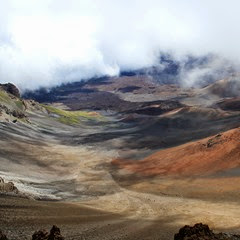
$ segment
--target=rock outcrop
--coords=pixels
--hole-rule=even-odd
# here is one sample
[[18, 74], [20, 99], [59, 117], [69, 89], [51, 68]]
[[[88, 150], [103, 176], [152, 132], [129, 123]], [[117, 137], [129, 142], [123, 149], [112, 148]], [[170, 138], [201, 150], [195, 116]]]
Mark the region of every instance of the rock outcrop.
[[201, 223], [197, 223], [199, 224], [196, 224], [192, 227], [187, 225], [180, 229], [179, 232], [180, 233], [175, 234], [174, 239], [175, 240], [240, 240], [240, 235], [234, 235], [223, 233], [215, 233], [208, 227], [210, 226]]
[[0, 104], [0, 115], [4, 112], [6, 114], [15, 118], [22, 119], [27, 118], [26, 114], [23, 111], [17, 110], [14, 109], [14, 110], [9, 109], [8, 107], [2, 104]]
[[32, 240], [64, 240], [64, 238], [61, 234], [60, 229], [56, 226], [54, 225], [50, 231], [50, 235], [46, 230], [40, 230], [36, 232], [32, 235]]
[[48, 240], [64, 240], [64, 239], [61, 235], [60, 229], [56, 226], [54, 225], [50, 231], [50, 234]]
[[32, 236], [32, 240], [48, 240], [49, 235], [48, 231], [43, 229], [43, 230], [36, 231]]
[[18, 88], [13, 84], [12, 83], [9, 83], [5, 84], [0, 84], [0, 88], [1, 88], [7, 92], [15, 96], [16, 97], [20, 98], [20, 92]]
[[5, 182], [3, 178], [0, 177], [0, 193], [13, 193], [18, 194], [19, 192], [16, 186], [11, 182]]
[[[64, 240], [64, 237], [61, 235], [60, 230], [57, 226], [54, 225], [50, 231], [50, 235], [48, 231], [44, 230], [40, 230], [36, 232], [32, 235], [32, 240]], [[8, 240], [7, 236], [0, 230], [0, 240]]]

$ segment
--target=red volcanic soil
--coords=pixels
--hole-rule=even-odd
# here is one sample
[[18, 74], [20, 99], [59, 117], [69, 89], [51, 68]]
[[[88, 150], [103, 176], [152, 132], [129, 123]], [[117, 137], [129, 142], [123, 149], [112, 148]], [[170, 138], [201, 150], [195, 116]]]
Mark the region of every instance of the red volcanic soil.
[[220, 134], [197, 141], [185, 144], [175, 147], [159, 151], [141, 160], [135, 161], [120, 159], [115, 159], [112, 163], [119, 168], [127, 170], [133, 173], [136, 173], [143, 176], [182, 176], [186, 177], [195, 176], [203, 176], [230, 169], [240, 167], [240, 127]]

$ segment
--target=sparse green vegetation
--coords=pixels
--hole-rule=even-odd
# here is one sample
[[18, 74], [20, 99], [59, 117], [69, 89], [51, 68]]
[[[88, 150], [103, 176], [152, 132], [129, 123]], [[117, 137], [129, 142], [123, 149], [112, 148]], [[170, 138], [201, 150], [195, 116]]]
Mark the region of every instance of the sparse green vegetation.
[[2, 112], [6, 114], [8, 116], [3, 117], [3, 119], [7, 119], [11, 121], [18, 121], [27, 122], [27, 117], [22, 100], [9, 94], [5, 91], [4, 90], [0, 90], [0, 103]]
[[5, 105], [14, 110], [14, 109], [17, 110], [22, 110], [20, 111], [24, 110], [23, 104], [21, 100], [16, 98], [11, 98], [7, 92], [0, 90], [0, 103], [4, 104]]
[[88, 120], [103, 121], [104, 119], [104, 117], [98, 113], [94, 112], [78, 111], [68, 111], [56, 108], [52, 106], [46, 105], [42, 105], [43, 107], [47, 109], [47, 111], [53, 114], [55, 114], [59, 117], [58, 120], [63, 123], [69, 125], [73, 125], [81, 123], [82, 120]]
[[23, 110], [24, 109], [23, 104], [21, 100], [17, 100], [16, 102], [15, 100], [15, 104], [19, 109]]
[[3, 101], [1, 102], [10, 103], [11, 102], [11, 98], [9, 96], [5, 91], [1, 90], [0, 91], [0, 102]]

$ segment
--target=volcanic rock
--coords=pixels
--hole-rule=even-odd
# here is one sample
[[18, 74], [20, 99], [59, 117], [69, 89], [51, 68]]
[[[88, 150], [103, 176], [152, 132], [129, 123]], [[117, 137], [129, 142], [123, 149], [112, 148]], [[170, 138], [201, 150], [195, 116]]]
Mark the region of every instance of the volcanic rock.
[[43, 230], [36, 231], [32, 236], [32, 240], [48, 240], [49, 235], [48, 231], [47, 231], [43, 229]]
[[64, 238], [61, 234], [60, 229], [56, 226], [54, 225], [50, 231], [50, 235], [48, 232], [49, 231], [44, 230], [40, 230], [36, 232], [32, 235], [32, 240], [64, 240]]
[[57, 226], [53, 225], [52, 229], [50, 230], [50, 234], [48, 238], [48, 240], [64, 240], [63, 236], [61, 236], [60, 230]]
[[201, 223], [197, 223], [199, 224], [196, 224], [192, 227], [187, 225], [180, 229], [179, 232], [180, 233], [175, 234], [174, 239], [175, 240], [238, 240], [240, 239], [240, 235], [233, 235], [222, 233], [215, 234], [209, 227], [210, 226]]
[[12, 83], [9, 83], [5, 84], [0, 84], [0, 87], [7, 92], [19, 98], [20, 98], [20, 92], [18, 88], [13, 84]]
[[14, 184], [15, 183], [9, 182], [4, 182], [4, 179], [0, 177], [0, 193], [14, 193], [18, 194], [19, 192], [17, 188]]
[[2, 231], [0, 231], [0, 240], [8, 240], [8, 239], [5, 234], [2, 233]]

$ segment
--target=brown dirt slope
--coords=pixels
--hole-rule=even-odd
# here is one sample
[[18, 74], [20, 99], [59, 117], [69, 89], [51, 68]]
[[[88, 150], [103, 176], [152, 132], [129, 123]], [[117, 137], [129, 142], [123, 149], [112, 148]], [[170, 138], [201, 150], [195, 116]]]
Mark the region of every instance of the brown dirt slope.
[[240, 129], [237, 128], [218, 135], [206, 138], [202, 140], [192, 142], [175, 147], [159, 151], [139, 161], [127, 161], [120, 159], [113, 160], [113, 163], [119, 167], [144, 176], [187, 176], [209, 175], [221, 171], [236, 168], [240, 166]]

